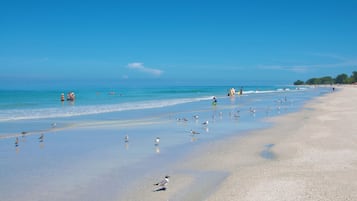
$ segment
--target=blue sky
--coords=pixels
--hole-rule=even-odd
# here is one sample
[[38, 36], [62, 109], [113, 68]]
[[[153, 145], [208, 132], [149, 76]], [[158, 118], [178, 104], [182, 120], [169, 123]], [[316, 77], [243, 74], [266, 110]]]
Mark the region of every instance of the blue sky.
[[95, 83], [109, 81], [132, 82], [140, 80], [149, 80], [167, 83], [202, 83], [206, 82], [249, 83], [282, 83], [290, 84], [298, 79], [305, 80], [312, 77], [333, 76], [343, 73], [350, 74], [357, 69], [357, 1], [338, 0], [334, 1], [323, 0], [309, 1], [195, 1], [134, 1], [26, 1], [0, 1], [0, 79], [3, 87], [14, 83], [84, 81]]

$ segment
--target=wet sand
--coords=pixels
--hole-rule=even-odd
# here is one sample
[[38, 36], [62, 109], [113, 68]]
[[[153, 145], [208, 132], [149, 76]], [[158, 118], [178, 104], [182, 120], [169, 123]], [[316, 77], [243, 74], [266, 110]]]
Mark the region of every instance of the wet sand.
[[161, 175], [147, 175], [146, 181], [136, 186], [136, 191], [120, 197], [120, 200], [203, 200], [211, 201], [226, 200], [258, 201], [267, 200], [277, 201], [282, 200], [340, 201], [357, 200], [357, 127], [356, 123], [357, 111], [357, 86], [339, 87], [337, 91], [315, 99], [307, 103], [301, 111], [272, 119], [274, 126], [268, 129], [251, 132], [246, 135], [227, 138], [207, 144], [194, 151], [188, 156], [182, 160], [178, 161], [170, 167], [171, 180], [166, 191], [160, 192], [151, 192], [150, 188], [154, 189], [151, 182]]

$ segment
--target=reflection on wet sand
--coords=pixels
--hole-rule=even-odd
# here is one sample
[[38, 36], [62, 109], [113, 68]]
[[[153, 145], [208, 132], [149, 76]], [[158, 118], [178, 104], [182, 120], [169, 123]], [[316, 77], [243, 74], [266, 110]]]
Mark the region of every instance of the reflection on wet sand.
[[193, 134], [191, 137], [191, 142], [193, 142], [197, 141], [197, 139]]
[[26, 142], [26, 133], [22, 133], [22, 140], [20, 141], [25, 142]]
[[159, 154], [160, 153], [160, 149], [159, 145], [155, 145], [155, 153]]

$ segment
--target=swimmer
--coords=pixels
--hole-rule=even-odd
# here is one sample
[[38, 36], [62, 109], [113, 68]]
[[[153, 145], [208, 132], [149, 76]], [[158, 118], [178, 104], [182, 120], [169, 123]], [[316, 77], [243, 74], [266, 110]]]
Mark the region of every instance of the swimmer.
[[217, 104], [217, 100], [215, 96], [213, 98], [212, 105], [216, 105]]

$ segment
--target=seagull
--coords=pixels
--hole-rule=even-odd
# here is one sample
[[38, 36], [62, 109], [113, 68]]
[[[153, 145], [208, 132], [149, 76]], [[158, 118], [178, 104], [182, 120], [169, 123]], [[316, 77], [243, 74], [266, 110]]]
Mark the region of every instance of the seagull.
[[160, 141], [160, 138], [158, 137], [156, 137], [155, 141], [155, 145], [158, 146]]
[[55, 122], [51, 124], [52, 128], [55, 128], [57, 125]]
[[194, 131], [191, 129], [190, 132], [192, 135], [199, 134], [201, 133]]
[[202, 123], [204, 126], [207, 126], [209, 122], [207, 121], [206, 121]]
[[154, 184], [154, 185], [159, 187], [158, 189], [154, 190], [154, 192], [161, 191], [165, 191], [167, 189], [166, 186], [169, 182], [169, 177], [171, 176], [165, 176], [164, 179], [159, 182]]
[[256, 111], [254, 108], [250, 107], [250, 111], [251, 113], [255, 113]]
[[16, 137], [15, 144], [16, 147], [20, 146], [19, 145], [19, 141], [18, 137]]
[[185, 118], [177, 118], [176, 120], [180, 122], [182, 121], [187, 122], [189, 120]]
[[127, 134], [124, 139], [126, 144], [127, 143], [129, 142], [129, 136]]
[[194, 115], [193, 118], [197, 120], [198, 118], [199, 120], [199, 116], [198, 115]]
[[44, 136], [43, 132], [39, 138], [38, 138], [40, 142], [43, 142]]

